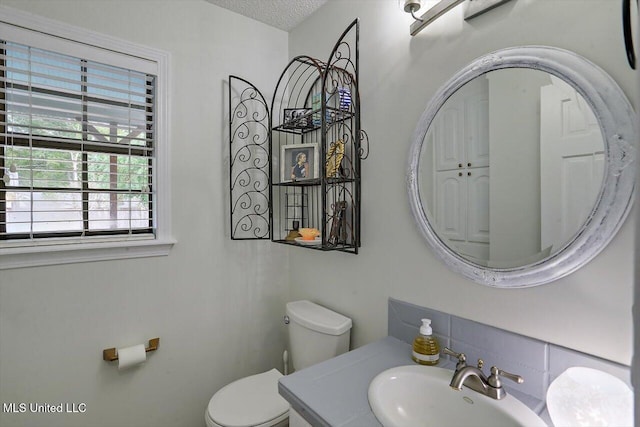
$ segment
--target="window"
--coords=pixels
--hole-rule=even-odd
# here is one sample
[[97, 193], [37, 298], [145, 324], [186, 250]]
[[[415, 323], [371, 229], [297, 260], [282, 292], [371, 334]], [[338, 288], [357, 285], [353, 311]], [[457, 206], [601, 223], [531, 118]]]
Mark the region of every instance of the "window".
[[154, 76], [0, 40], [0, 96], [5, 100], [0, 106], [0, 164], [4, 165], [4, 191], [0, 191], [0, 202], [4, 202], [0, 224], [0, 239], [28, 239], [65, 236], [84, 236], [106, 234], [153, 233], [153, 196], [151, 192], [154, 142], [153, 134]]
[[[113, 249], [119, 246], [144, 246], [167, 239], [168, 221], [162, 217], [168, 210], [168, 183], [159, 177], [166, 172], [166, 139], [163, 128], [166, 106], [161, 105], [167, 94], [158, 84], [162, 81], [160, 61], [141, 56], [139, 47], [134, 55], [117, 51], [111, 46], [96, 46], [95, 41], [102, 41], [100, 35], [92, 34], [92, 43], [74, 42], [65, 34], [61, 37], [0, 22], [0, 174], [0, 269], [5, 255], [25, 253], [25, 248], [54, 249], [59, 252], [61, 246], [73, 252], [73, 245], [81, 245], [83, 252], [92, 244], [95, 249], [110, 248], [109, 258], [120, 258]], [[74, 256], [62, 261], [58, 253], [55, 261], [34, 263], [74, 262]], [[134, 252], [134, 256], [144, 256], [144, 252]]]

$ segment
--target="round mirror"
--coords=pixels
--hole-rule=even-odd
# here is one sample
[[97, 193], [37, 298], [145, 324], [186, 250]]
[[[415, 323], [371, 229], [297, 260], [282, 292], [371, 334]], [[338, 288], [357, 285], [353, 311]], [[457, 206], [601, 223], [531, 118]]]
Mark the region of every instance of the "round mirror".
[[634, 183], [633, 146], [637, 132], [634, 112], [620, 88], [603, 70], [576, 54], [556, 48], [534, 46], [505, 49], [479, 58], [457, 73], [434, 97], [418, 123], [409, 156], [408, 187], [412, 211], [421, 231], [438, 256], [453, 270], [482, 284], [500, 287], [524, 287], [547, 283], [574, 271], [598, 254], [616, 233], [630, 209]]

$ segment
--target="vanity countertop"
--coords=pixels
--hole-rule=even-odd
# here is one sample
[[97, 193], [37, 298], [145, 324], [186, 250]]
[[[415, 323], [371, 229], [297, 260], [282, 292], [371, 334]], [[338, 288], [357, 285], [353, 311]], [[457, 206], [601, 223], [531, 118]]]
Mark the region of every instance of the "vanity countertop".
[[[367, 395], [370, 383], [376, 375], [385, 370], [398, 366], [414, 364], [410, 356], [412, 346], [391, 336], [379, 340], [334, 358], [281, 378], [279, 382], [279, 392], [304, 419], [314, 426], [349, 427], [372, 427], [381, 426], [370, 408]], [[543, 403], [539, 400], [515, 391], [508, 390], [538, 414], [544, 407]], [[444, 357], [438, 367], [453, 369], [455, 364]]]

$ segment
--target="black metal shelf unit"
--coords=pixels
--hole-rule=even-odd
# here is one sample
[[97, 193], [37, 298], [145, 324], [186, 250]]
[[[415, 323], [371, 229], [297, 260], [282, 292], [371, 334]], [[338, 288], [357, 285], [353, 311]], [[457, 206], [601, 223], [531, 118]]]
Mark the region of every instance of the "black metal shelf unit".
[[[367, 157], [369, 149], [367, 134], [361, 129], [358, 78], [359, 52], [359, 22], [356, 18], [339, 37], [326, 63], [308, 56], [299, 56], [292, 59], [282, 73], [276, 85], [270, 109], [257, 89], [244, 79], [230, 76], [230, 131], [231, 233], [232, 239], [253, 239], [270, 238], [274, 242], [327, 251], [334, 250], [357, 253], [360, 246], [361, 200], [361, 161]], [[295, 226], [302, 228], [317, 228], [321, 234], [321, 241], [310, 243], [293, 240]], [[268, 237], [264, 231], [265, 220], [269, 223]], [[268, 145], [264, 142], [268, 127]], [[269, 200], [266, 210], [263, 200]]]
[[[334, 250], [357, 253], [360, 245], [360, 220], [361, 164], [364, 151], [362, 147], [365, 134], [361, 131], [358, 80], [358, 54], [359, 23], [356, 19], [344, 32], [336, 44], [326, 63], [304, 55], [294, 58], [284, 70], [276, 86], [271, 107], [271, 149], [273, 162], [271, 173], [273, 215], [272, 228], [272, 240], [279, 243], [300, 244], [287, 239], [295, 224], [303, 228], [317, 228], [321, 234], [321, 243], [303, 246], [313, 249]], [[299, 199], [304, 200], [303, 204], [289, 203]]]

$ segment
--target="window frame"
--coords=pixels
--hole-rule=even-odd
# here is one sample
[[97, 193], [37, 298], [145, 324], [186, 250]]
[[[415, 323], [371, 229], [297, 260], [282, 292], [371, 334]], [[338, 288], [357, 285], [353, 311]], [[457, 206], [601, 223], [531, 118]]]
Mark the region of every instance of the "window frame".
[[155, 233], [129, 234], [90, 233], [82, 237], [50, 237], [31, 239], [0, 240], [0, 269], [94, 261], [168, 255], [175, 241], [171, 236], [171, 209], [169, 147], [169, 81], [170, 57], [169, 53], [63, 23], [29, 14], [4, 6], [0, 6], [0, 38], [39, 48], [105, 63], [115, 66], [143, 71], [156, 76], [155, 135], [155, 156], [151, 179], [154, 184], [154, 193], [152, 219]]

